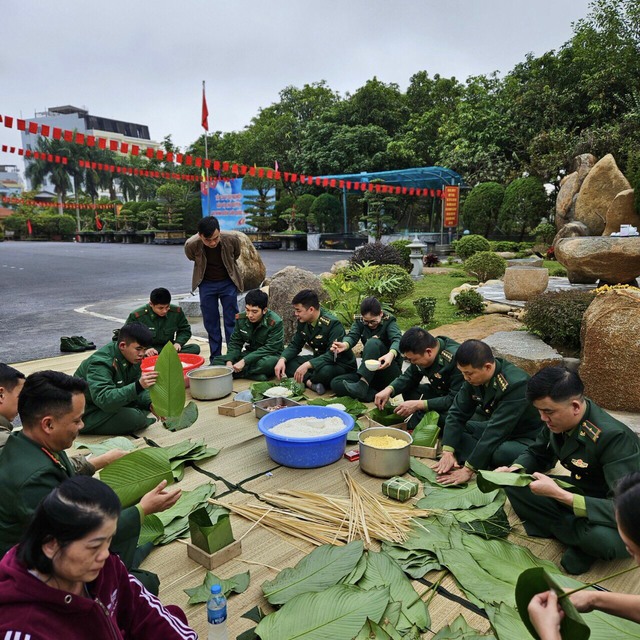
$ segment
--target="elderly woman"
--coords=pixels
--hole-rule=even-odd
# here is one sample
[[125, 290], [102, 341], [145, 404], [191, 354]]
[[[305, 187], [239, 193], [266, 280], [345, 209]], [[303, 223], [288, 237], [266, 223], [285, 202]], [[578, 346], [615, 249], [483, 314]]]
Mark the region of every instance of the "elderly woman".
[[65, 481], [45, 497], [37, 509], [20, 543], [6, 554], [0, 563], [0, 638], [62, 638], [69, 640], [108, 638], [115, 640], [142, 640], [146, 639], [197, 640], [197, 634], [187, 626], [185, 614], [176, 606], [165, 607], [134, 578], [129, 574], [118, 556], [109, 552], [109, 545], [115, 532], [120, 510], [120, 502], [111, 488], [98, 480], [85, 476], [76, 476]]
[[[629, 553], [638, 564], [640, 564], [640, 513], [637, 508], [640, 503], [640, 471], [624, 477], [617, 487], [615, 500], [617, 529]], [[597, 610], [640, 623], [640, 596], [595, 590], [583, 590], [569, 596], [578, 611], [586, 613]], [[560, 626], [564, 613], [558, 604], [557, 595], [553, 590], [535, 595], [528, 607], [530, 619], [542, 640], [562, 640]]]

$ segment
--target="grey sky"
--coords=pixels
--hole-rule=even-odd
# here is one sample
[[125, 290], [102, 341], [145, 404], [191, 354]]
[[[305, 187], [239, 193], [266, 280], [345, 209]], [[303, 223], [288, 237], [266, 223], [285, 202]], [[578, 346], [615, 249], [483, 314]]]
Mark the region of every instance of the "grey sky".
[[[3, 3], [3, 33], [0, 60], [0, 113], [26, 118], [49, 107], [67, 104], [86, 107], [95, 115], [147, 124], [155, 141], [171, 133], [175, 144], [186, 146], [200, 135], [201, 81], [206, 80], [210, 130], [241, 130], [260, 109], [276, 101], [281, 88], [324, 80], [343, 95], [356, 90], [374, 75], [384, 82], [396, 82], [404, 90], [413, 74], [420, 70], [460, 79], [497, 70], [505, 74], [530, 51], [536, 55], [562, 46], [572, 35], [571, 23], [587, 15], [589, 0], [327, 0], [313, 3], [303, 0], [224, 2], [220, 0], [112, 0], [107, 3], [65, 0], [56, 3], [25, 0]], [[0, 127], [0, 144], [20, 146], [19, 132]], [[20, 163], [17, 155], [0, 153], [0, 163]]]

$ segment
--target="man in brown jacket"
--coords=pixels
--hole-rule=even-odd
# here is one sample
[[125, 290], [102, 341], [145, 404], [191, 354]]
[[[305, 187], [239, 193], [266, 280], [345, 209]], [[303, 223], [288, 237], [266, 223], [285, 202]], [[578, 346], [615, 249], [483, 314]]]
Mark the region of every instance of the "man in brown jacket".
[[243, 283], [239, 268], [236, 262], [240, 255], [240, 242], [233, 234], [221, 233], [218, 219], [209, 215], [198, 222], [198, 232], [186, 241], [184, 249], [188, 259], [194, 262], [192, 285], [192, 292], [198, 287], [204, 326], [208, 333], [210, 348], [210, 361], [221, 354], [222, 340], [218, 302], [222, 303], [226, 342], [229, 343], [235, 324], [235, 317], [238, 312], [237, 295], [239, 291], [243, 291]]

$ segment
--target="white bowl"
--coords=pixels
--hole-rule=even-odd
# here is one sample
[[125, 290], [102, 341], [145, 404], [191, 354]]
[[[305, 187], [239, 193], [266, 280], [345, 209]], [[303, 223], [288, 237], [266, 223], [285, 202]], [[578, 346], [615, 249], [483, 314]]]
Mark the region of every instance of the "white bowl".
[[364, 364], [367, 369], [372, 372], [376, 371], [380, 368], [381, 364], [378, 360], [366, 360]]

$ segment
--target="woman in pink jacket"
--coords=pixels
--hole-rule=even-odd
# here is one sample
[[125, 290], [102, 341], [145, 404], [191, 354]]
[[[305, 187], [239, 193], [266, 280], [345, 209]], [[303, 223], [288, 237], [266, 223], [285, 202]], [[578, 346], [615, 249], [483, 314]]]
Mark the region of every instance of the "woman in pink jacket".
[[117, 555], [110, 554], [109, 545], [114, 534], [120, 510], [120, 502], [112, 489], [98, 480], [85, 476], [76, 476], [65, 481], [50, 493], [39, 506], [20, 544], [10, 550], [0, 562], [0, 638], [7, 640], [60, 640], [112, 639], [117, 640], [197, 640], [197, 634], [187, 626], [185, 614], [177, 607], [164, 605], [129, 574]]

